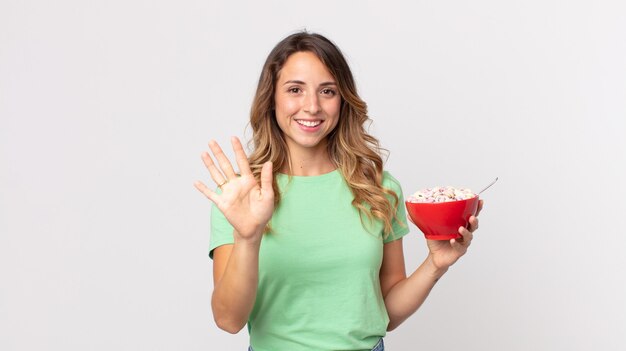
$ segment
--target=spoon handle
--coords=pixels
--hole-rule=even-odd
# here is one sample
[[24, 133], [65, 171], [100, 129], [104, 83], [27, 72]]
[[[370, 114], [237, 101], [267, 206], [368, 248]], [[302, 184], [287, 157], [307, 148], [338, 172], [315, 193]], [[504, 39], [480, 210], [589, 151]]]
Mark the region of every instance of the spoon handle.
[[477, 193], [480, 194], [486, 190], [490, 187], [497, 182], [498, 178], [497, 176], [492, 182], [483, 189]]

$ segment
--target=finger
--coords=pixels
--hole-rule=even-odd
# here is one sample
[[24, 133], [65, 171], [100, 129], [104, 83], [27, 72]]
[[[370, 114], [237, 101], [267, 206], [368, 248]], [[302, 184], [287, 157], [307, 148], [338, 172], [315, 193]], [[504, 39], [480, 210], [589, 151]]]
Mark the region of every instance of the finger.
[[471, 216], [469, 220], [469, 224], [470, 224], [469, 230], [472, 232], [476, 231], [479, 227], [479, 221], [477, 217], [473, 216]]
[[462, 239], [451, 239], [450, 241], [451, 247], [457, 254], [457, 259], [464, 255], [466, 253], [468, 249], [469, 243], [466, 244]]
[[215, 203], [216, 203], [217, 198], [218, 196], [215, 192], [208, 188], [205, 184], [200, 181], [196, 181], [195, 183], [194, 181], [194, 186], [210, 200]]
[[478, 216], [480, 213], [483, 207], [483, 202], [485, 202], [481, 199], [482, 200], [479, 200], [477, 212], [475, 216]]
[[460, 251], [464, 250], [464, 242], [462, 236], [461, 238], [455, 239], [450, 239], [450, 242], [449, 240], [451, 247], [455, 250]]
[[221, 172], [216, 166], [213, 161], [208, 152], [204, 152], [200, 155], [204, 163], [210, 174], [213, 181], [217, 184], [221, 184], [225, 181], [225, 177], [223, 176]]
[[462, 240], [459, 240], [468, 247], [471, 242], [471, 241], [473, 238], [473, 233], [466, 228], [464, 227], [459, 227], [458, 233], [462, 236]]
[[245, 175], [251, 175], [252, 173], [250, 169], [249, 162], [241, 143], [237, 137], [232, 137], [231, 140], [237, 163], [242, 176]]
[[234, 179], [237, 177], [235, 172], [230, 162], [216, 141], [212, 140], [209, 142], [209, 146], [214, 155], [217, 160], [220, 167], [222, 171], [228, 180]]
[[269, 190], [273, 190], [272, 184], [273, 182], [273, 166], [271, 161], [269, 161], [264, 163], [262, 168], [261, 175], [261, 188], [262, 192], [265, 192]]

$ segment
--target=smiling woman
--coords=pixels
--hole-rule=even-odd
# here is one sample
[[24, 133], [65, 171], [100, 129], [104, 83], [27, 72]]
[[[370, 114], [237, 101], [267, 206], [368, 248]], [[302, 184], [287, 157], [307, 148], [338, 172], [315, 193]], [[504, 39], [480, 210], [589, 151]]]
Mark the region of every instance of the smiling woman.
[[378, 140], [366, 132], [364, 125], [368, 120], [366, 105], [357, 94], [351, 71], [339, 49], [325, 37], [317, 34], [297, 33], [284, 39], [270, 53], [263, 68], [251, 111], [254, 151], [247, 157], [238, 138], [232, 139], [239, 175], [217, 143], [212, 140], [209, 144], [218, 166], [206, 151], [202, 158], [220, 192], [216, 193], [198, 181], [195, 186], [212, 201], [210, 256], [214, 259], [212, 309], [217, 326], [229, 332], [237, 334], [247, 323], [250, 336], [250, 350], [384, 350], [383, 337], [417, 310], [439, 278], [466, 252], [478, 223], [475, 217], [470, 218], [470, 228], [459, 228], [460, 239], [447, 242], [429, 242], [430, 253], [421, 266], [407, 279], [401, 239], [408, 231], [401, 187], [397, 180], [384, 170]]
[[[275, 96], [275, 118], [284, 136], [289, 152], [289, 159], [295, 166], [290, 174], [306, 176], [305, 172], [315, 172], [305, 167], [303, 163], [314, 164], [319, 160], [322, 167], [321, 172], [326, 173], [336, 168], [328, 157], [326, 136], [336, 127], [339, 118], [341, 98], [338, 94], [336, 84], [332, 75], [316, 55], [310, 52], [297, 52], [289, 57], [280, 71]], [[289, 175], [290, 168], [286, 165], [281, 171]]]

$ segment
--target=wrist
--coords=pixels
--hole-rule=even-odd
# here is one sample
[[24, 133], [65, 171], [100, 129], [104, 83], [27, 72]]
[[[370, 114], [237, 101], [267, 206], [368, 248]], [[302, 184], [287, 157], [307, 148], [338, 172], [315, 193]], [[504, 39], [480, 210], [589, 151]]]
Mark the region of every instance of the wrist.
[[438, 280], [448, 271], [449, 267], [440, 267], [435, 264], [432, 254], [429, 254], [428, 256], [422, 265], [424, 269], [425, 273], [432, 277], [436, 282]]
[[261, 240], [263, 235], [262, 231], [256, 232], [252, 234], [246, 235], [242, 235], [235, 230], [234, 237], [234, 243], [238, 245], [243, 246], [255, 248], [260, 246]]

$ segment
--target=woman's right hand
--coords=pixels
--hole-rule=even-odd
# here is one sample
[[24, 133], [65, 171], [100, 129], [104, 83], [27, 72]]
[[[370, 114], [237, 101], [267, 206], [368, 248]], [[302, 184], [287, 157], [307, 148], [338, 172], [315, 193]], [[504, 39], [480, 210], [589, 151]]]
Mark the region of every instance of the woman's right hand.
[[218, 144], [213, 140], [209, 142], [209, 146], [219, 165], [219, 170], [207, 151], [202, 154], [202, 160], [209, 171], [212, 179], [222, 191], [220, 195], [199, 181], [194, 182], [195, 187], [214, 203], [223, 214], [235, 230], [235, 235], [244, 240], [260, 240], [266, 225], [272, 216], [274, 205], [274, 194], [272, 184], [273, 177], [272, 162], [266, 162], [262, 168], [260, 185], [256, 180], [251, 171], [248, 159], [238, 138], [232, 136], [231, 140], [237, 163], [241, 174], [237, 175], [230, 162]]

